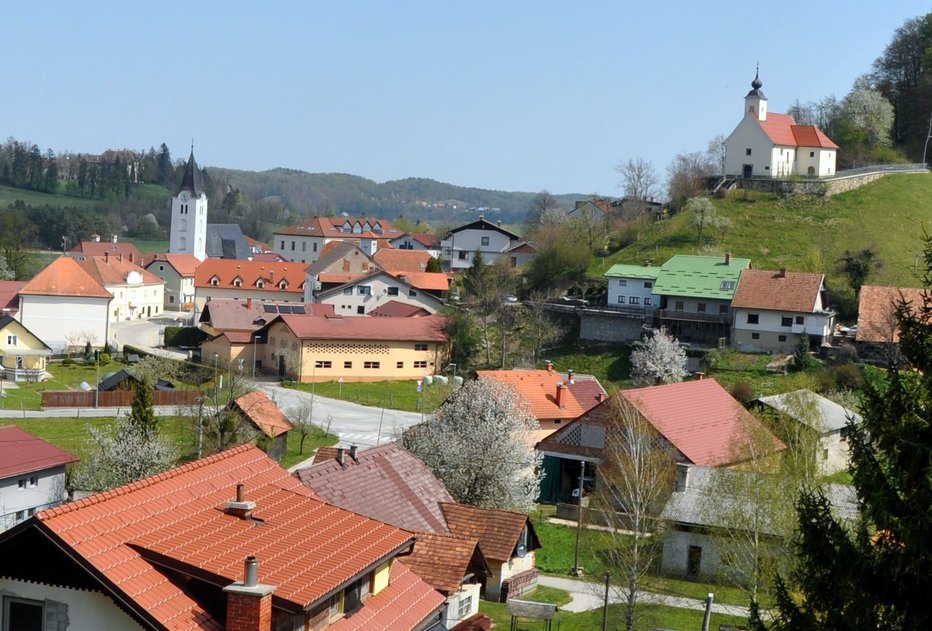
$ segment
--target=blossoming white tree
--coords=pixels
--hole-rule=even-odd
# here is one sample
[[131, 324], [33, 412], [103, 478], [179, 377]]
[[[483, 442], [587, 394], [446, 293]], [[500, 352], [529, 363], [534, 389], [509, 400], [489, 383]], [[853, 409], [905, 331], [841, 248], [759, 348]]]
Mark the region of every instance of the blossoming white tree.
[[538, 423], [531, 415], [527, 401], [509, 386], [488, 380], [474, 380], [466, 383], [426, 422], [408, 429], [402, 437], [402, 445], [421, 459], [444, 484], [452, 496], [459, 502], [475, 506], [531, 512], [539, 492], [541, 455], [535, 451], [530, 440], [530, 432], [538, 428]]
[[679, 382], [683, 380], [687, 374], [686, 365], [687, 360], [685, 352], [674, 337], [666, 333], [665, 329], [655, 330], [642, 347], [632, 352], [630, 359], [632, 366], [632, 378], [637, 382], [643, 385], [666, 384]]
[[163, 437], [149, 435], [145, 430], [127, 419], [122, 419], [114, 429], [89, 428], [89, 433], [94, 449], [82, 462], [81, 467], [76, 474], [73, 483], [75, 487], [82, 490], [99, 492], [129, 483], [161, 472], [173, 466], [178, 459], [176, 447]]

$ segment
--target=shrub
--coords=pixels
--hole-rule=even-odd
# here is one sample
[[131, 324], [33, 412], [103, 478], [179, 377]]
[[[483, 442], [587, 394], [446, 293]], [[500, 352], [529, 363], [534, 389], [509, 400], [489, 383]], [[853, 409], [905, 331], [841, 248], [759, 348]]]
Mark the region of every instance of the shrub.
[[109, 364], [110, 363], [112, 358], [110, 354], [106, 352], [104, 352], [99, 355], [99, 363], [103, 365]]
[[836, 368], [836, 381], [838, 388], [848, 390], [860, 390], [864, 385], [865, 381], [863, 373], [860, 367], [854, 364], [842, 364]]
[[731, 396], [744, 405], [746, 405], [755, 398], [755, 392], [753, 386], [750, 381], [742, 379], [735, 382], [731, 388], [730, 391]]
[[165, 328], [164, 337], [164, 345], [169, 347], [186, 346], [199, 346], [202, 341], [207, 337], [206, 333], [197, 327], [181, 327], [169, 326]]

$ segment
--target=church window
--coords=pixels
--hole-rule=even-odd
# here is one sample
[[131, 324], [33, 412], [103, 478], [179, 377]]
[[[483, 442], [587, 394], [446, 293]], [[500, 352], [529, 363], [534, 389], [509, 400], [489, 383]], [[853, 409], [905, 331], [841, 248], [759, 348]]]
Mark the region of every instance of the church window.
[[752, 149], [750, 148], [746, 148], [746, 156], [748, 156], [752, 155]]
[[815, 156], [815, 152], [811, 150], [810, 155], [811, 158]]

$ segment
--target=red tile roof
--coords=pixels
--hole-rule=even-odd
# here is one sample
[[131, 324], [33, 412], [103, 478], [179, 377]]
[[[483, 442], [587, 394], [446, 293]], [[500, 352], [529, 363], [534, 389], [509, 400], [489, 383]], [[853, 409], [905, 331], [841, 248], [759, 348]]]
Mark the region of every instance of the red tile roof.
[[0, 281], [0, 309], [4, 309], [12, 311], [18, 310], [19, 302], [18, 296], [23, 287], [28, 283], [25, 281]]
[[139, 275], [144, 285], [160, 285], [164, 283], [162, 279], [127, 259], [121, 260], [112, 256], [106, 257], [91, 256], [78, 261], [79, 265], [99, 283], [104, 286], [113, 285], [126, 285], [129, 274], [134, 272]]
[[405, 272], [412, 273], [425, 272], [428, 261], [432, 258], [429, 252], [422, 250], [406, 250], [390, 248], [386, 248], [378, 250], [373, 257], [376, 263], [384, 270], [394, 275]]
[[447, 274], [438, 272], [418, 272], [416, 273], [398, 273], [392, 275], [417, 289], [428, 291], [449, 291], [450, 279]]
[[418, 576], [401, 562], [394, 561], [391, 568], [391, 582], [389, 586], [367, 600], [364, 607], [352, 615], [342, 619], [327, 627], [327, 631], [403, 631], [422, 628], [422, 623], [442, 606], [445, 600], [444, 596], [432, 589]]
[[[566, 383], [565, 377], [556, 371], [523, 369], [477, 371], [477, 378], [494, 380], [511, 386], [527, 400], [530, 406], [532, 415], [538, 420], [572, 419], [581, 415], [599, 403], [597, 393], [606, 394], [595, 378], [575, 378], [572, 386]], [[562, 406], [556, 404], [558, 384], [564, 384]], [[577, 387], [583, 380], [587, 382], [585, 386]]]
[[482, 508], [453, 503], [442, 503], [441, 507], [446, 518], [448, 526], [452, 534], [464, 538], [477, 540], [486, 559], [499, 562], [505, 562], [511, 559], [520, 538], [523, 529], [527, 526], [529, 532], [528, 539], [528, 549], [532, 550], [540, 547], [532, 524], [526, 515], [510, 511]]
[[19, 475], [41, 471], [77, 462], [78, 458], [66, 451], [59, 448], [16, 426], [10, 425], [0, 427], [0, 479], [8, 479]]
[[712, 378], [622, 391], [621, 396], [636, 408], [646, 420], [693, 464], [717, 466], [738, 462], [747, 459], [743, 448], [752, 437], [765, 436], [773, 443], [773, 450], [784, 449], [784, 445], [766, 429], [760, 421], [749, 412]]
[[[199, 265], [195, 274], [195, 287], [208, 289], [212, 287], [211, 280], [216, 277], [219, 283], [216, 288], [236, 288], [234, 281], [240, 278], [241, 284], [240, 290], [271, 291], [285, 291], [297, 294], [303, 294], [306, 264], [282, 263], [224, 259], [206, 259]], [[278, 285], [284, 279], [287, 283], [287, 289], [280, 289]], [[257, 284], [261, 279], [264, 283], [264, 288], [260, 289]]]
[[792, 312], [813, 313], [823, 287], [824, 275], [815, 273], [784, 272], [750, 269], [744, 269], [741, 274], [732, 302], [732, 307]]
[[761, 121], [755, 117], [768, 138], [776, 145], [795, 147], [802, 147], [839, 148], [818, 127], [810, 125], [797, 125], [791, 115], [769, 112], [765, 121]]
[[[222, 586], [241, 579], [243, 558], [252, 554], [259, 558], [259, 582], [276, 585], [275, 597], [303, 608], [317, 602], [410, 544], [412, 534], [318, 501], [313, 494], [254, 446], [244, 445], [119, 488], [37, 514], [37, 519], [66, 546], [79, 555], [90, 569], [106, 577], [129, 606], [154, 618], [168, 629], [178, 630], [219, 628], [202, 606], [171, 581], [149, 557], [169, 560], [173, 567], [214, 577], [211, 581]], [[228, 514], [222, 509], [234, 496], [237, 483], [245, 484], [246, 499], [257, 503], [252, 517], [262, 520], [260, 528], [253, 521]], [[410, 592], [397, 606], [414, 601], [438, 603], [430, 587], [405, 580], [401, 571], [395, 591]], [[390, 592], [370, 613], [389, 609]], [[360, 612], [366, 611], [374, 596]]]
[[420, 317], [430, 315], [429, 311], [415, 304], [404, 303], [396, 300], [390, 300], [366, 314], [370, 316], [381, 317]]
[[445, 488], [424, 463], [394, 442], [382, 446], [358, 451], [355, 462], [349, 455], [349, 450], [345, 450], [343, 466], [338, 463], [332, 450], [319, 450], [312, 467], [298, 470], [295, 474], [301, 482], [325, 500], [335, 505], [414, 532], [449, 533], [439, 503], [454, 501]]
[[369, 274], [339, 273], [333, 273], [321, 272], [317, 277], [319, 282], [323, 284], [343, 284], [355, 281], [368, 275]]
[[863, 285], [859, 294], [857, 342], [883, 343], [895, 343], [899, 341], [899, 332], [898, 325], [895, 315], [895, 306], [905, 299], [912, 309], [920, 308], [923, 304], [923, 290], [912, 288], [901, 288]]
[[[396, 229], [391, 223], [383, 219], [369, 218], [315, 217], [300, 223], [275, 231], [273, 235], [304, 236], [320, 236], [332, 239], [363, 239], [367, 238], [382, 239], [392, 239], [402, 234], [400, 230]], [[360, 232], [347, 231], [343, 232], [340, 228], [347, 224], [351, 226], [359, 226]], [[360, 230], [366, 224], [373, 228], [366, 231]]]
[[262, 242], [247, 235], [244, 235], [244, 239], [250, 248], [260, 248], [260, 252], [265, 252], [269, 250], [268, 244]]
[[181, 277], [193, 277], [200, 262], [194, 255], [186, 253], [168, 253], [166, 254], [157, 254], [153, 255], [152, 261], [147, 264], [146, 269], [151, 268], [153, 264], [160, 262], [169, 264]]
[[118, 256], [122, 254], [124, 258], [137, 264], [142, 264], [144, 257], [138, 248], [130, 242], [123, 242], [101, 241], [97, 242], [89, 241], [83, 241], [74, 247], [71, 251], [79, 253], [89, 257], [98, 256], [104, 256], [106, 252], [111, 256]]
[[298, 305], [303, 306], [307, 314], [325, 316], [334, 314], [334, 306], [325, 304], [270, 301], [255, 299], [240, 300], [224, 299], [216, 299], [206, 303], [199, 319], [201, 323], [209, 323], [212, 328], [224, 331], [256, 331], [278, 315], [278, 306], [284, 306], [289, 309]]
[[448, 594], [458, 591], [464, 578], [469, 572], [470, 562], [477, 556], [481, 565], [485, 565], [477, 541], [448, 535], [431, 533], [418, 533], [413, 552], [402, 559], [405, 564], [435, 589], [443, 593]]
[[293, 426], [274, 402], [263, 391], [257, 390], [237, 398], [233, 403], [234, 407], [240, 411], [254, 426], [268, 436], [273, 438], [292, 430]]
[[798, 147], [813, 147], [838, 149], [838, 147], [821, 129], [814, 125], [793, 125], [792, 130]]
[[42, 270], [20, 290], [20, 295], [40, 295], [111, 299], [114, 297], [73, 259], [69, 257], [62, 256], [54, 260]]
[[385, 317], [379, 318], [357, 317], [280, 315], [276, 319], [270, 322], [268, 326], [278, 321], [283, 322], [298, 339], [364, 340], [430, 342], [446, 342], [448, 338], [444, 330], [447, 320], [444, 316], [434, 315], [417, 318], [407, 318]]

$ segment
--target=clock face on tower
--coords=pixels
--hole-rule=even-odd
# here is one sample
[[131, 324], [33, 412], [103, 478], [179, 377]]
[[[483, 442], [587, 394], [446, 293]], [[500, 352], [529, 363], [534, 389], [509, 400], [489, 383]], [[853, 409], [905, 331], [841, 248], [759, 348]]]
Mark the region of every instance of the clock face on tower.
[[188, 201], [188, 197], [186, 192], [183, 192], [180, 197], [180, 198], [182, 202], [186, 202]]

